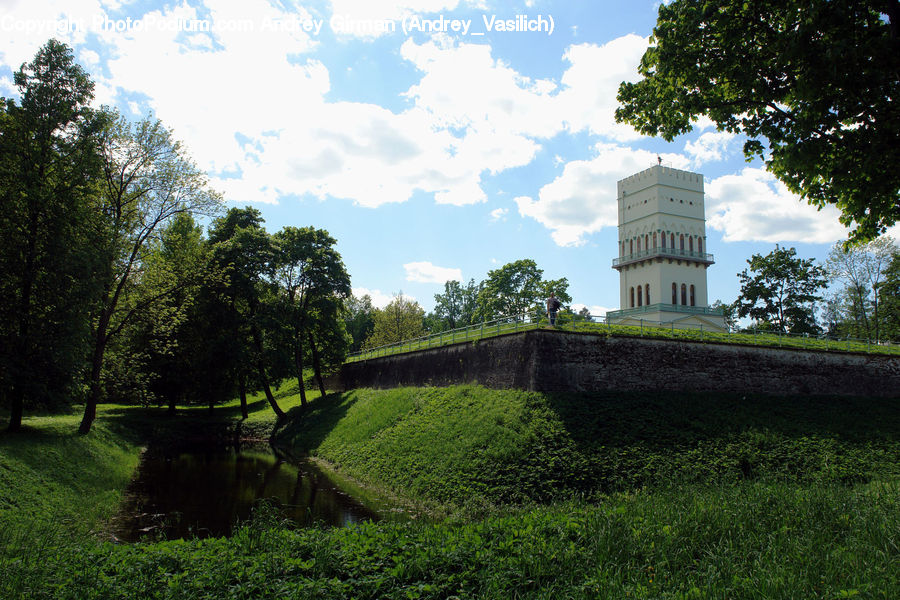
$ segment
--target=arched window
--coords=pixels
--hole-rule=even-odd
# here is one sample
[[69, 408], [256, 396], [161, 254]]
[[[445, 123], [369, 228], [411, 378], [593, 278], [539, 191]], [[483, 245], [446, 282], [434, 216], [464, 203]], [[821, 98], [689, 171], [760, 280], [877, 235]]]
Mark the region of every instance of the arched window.
[[685, 284], [681, 284], [681, 305], [687, 305], [687, 289]]
[[702, 253], [703, 251], [703, 243], [702, 238], [698, 237], [698, 252]]
[[651, 304], [650, 299], [650, 288], [649, 284], [645, 284], [645, 302], [648, 306], [649, 305]]
[[643, 305], [642, 299], [643, 297], [642, 290], [641, 286], [638, 286], [637, 291], [637, 306], [640, 307]]
[[650, 244], [649, 246], [650, 240], [649, 234], [645, 234], [645, 240], [644, 238], [645, 244], [644, 243], [645, 250], [649, 250], [650, 248]]
[[640, 253], [641, 249], [641, 240], [638, 236], [637, 243], [637, 252]]
[[672, 285], [672, 302], [671, 302], [673, 305], [677, 305], [677, 284], [673, 282]]
[[[665, 235], [664, 232], [661, 236], [662, 248], [665, 248]], [[657, 246], [657, 235], [658, 234], [654, 233], [654, 248], [658, 247]]]
[[630, 308], [634, 308], [635, 306], [635, 292], [634, 287], [630, 287]]
[[692, 252], [693, 252], [694, 249], [693, 238], [692, 236], [689, 236], [688, 240], [689, 242], [689, 251]]
[[629, 241], [629, 254], [633, 254], [634, 252], [634, 241], [633, 239]]
[[684, 235], [682, 234], [680, 234], [680, 245], [679, 247], [682, 252], [685, 248], [684, 247]]
[[695, 286], [692, 284], [690, 287], [690, 306], [695, 306]]
[[670, 236], [670, 246], [674, 251], [675, 247], [675, 238], [674, 233], [671, 233]]

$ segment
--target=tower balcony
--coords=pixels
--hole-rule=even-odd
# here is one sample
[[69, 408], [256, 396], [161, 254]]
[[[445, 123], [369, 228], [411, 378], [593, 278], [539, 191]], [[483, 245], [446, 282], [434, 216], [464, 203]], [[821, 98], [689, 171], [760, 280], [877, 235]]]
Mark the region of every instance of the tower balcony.
[[712, 254], [694, 251], [658, 247], [648, 250], [644, 250], [613, 259], [612, 268], [619, 269], [625, 266], [657, 258], [661, 258], [682, 260], [710, 265], [714, 263], [714, 259]]

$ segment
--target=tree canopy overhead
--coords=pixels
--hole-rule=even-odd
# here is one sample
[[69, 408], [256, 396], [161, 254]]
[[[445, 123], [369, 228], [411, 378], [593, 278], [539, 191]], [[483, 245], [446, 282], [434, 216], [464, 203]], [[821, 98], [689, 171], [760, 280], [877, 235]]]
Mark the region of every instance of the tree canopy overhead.
[[900, 94], [900, 0], [822, 2], [818, 0], [709, 0], [704, 2], [677, 0], [661, 5], [651, 43], [640, 64], [641, 82], [620, 84], [616, 120], [629, 123], [643, 134], [658, 135], [669, 141], [690, 129], [700, 115], [711, 119], [719, 130], [747, 135], [744, 152], [748, 160], [760, 156], [769, 170], [789, 188], [817, 207], [834, 204], [841, 212], [841, 222], [851, 228], [851, 240], [860, 241], [875, 237], [900, 220], [900, 122], [897, 99]]

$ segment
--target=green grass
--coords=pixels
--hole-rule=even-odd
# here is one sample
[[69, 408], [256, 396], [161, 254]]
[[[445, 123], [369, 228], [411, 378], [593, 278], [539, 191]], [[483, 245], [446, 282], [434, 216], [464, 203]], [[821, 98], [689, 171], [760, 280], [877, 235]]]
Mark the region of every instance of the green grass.
[[[650, 325], [640, 326], [615, 325], [595, 322], [574, 321], [561, 316], [554, 330], [583, 332], [612, 337], [637, 337], [680, 340], [708, 343], [719, 343], [808, 350], [895, 355], [900, 355], [900, 344], [892, 343], [881, 345], [859, 340], [835, 340], [766, 333], [729, 333], [698, 329], [677, 329]], [[547, 327], [548, 323], [545, 319], [539, 322], [515, 322], [494, 321], [448, 332], [434, 334], [375, 349], [362, 351], [350, 357], [349, 362], [467, 342]]]
[[299, 414], [277, 432], [277, 442], [318, 456], [351, 476], [397, 488], [418, 499], [454, 507], [552, 501], [671, 484], [727, 484], [756, 479], [802, 483], [817, 482], [851, 484], [900, 475], [900, 406], [896, 401], [857, 399], [745, 397], [716, 394], [673, 394], [668, 396], [646, 393], [564, 394], [490, 390], [473, 385], [444, 388], [404, 388], [392, 390], [359, 390], [320, 399], [311, 413]]
[[[308, 411], [297, 410], [296, 390], [285, 385], [279, 400], [292, 418], [278, 430], [279, 441], [333, 463], [341, 473], [429, 503], [453, 516], [441, 520], [369, 523], [341, 529], [291, 529], [265, 506], [231, 538], [115, 544], [97, 535], [122, 489], [142, 436], [204, 428], [233, 431], [240, 419], [236, 402], [219, 409], [210, 421], [202, 408], [187, 410], [173, 420], [151, 409], [104, 408], [90, 437], [75, 436], [78, 416], [29, 418], [24, 434], [0, 438], [0, 598], [166, 598], [766, 598], [900, 598], [900, 406], [896, 401], [674, 394], [551, 394], [488, 390], [475, 386], [349, 392], [315, 399]], [[255, 396], [246, 428], [259, 434], [269, 431], [275, 420], [265, 401]], [[46, 526], [13, 526], [27, 517]]]

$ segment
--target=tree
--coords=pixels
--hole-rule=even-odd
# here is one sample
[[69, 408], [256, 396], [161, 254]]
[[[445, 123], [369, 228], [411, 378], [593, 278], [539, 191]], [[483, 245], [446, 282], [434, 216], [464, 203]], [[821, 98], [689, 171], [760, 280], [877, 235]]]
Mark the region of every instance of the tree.
[[272, 237], [275, 247], [274, 278], [279, 287], [284, 319], [290, 330], [290, 341], [299, 387], [302, 407], [307, 405], [303, 377], [303, 365], [304, 347], [308, 341], [314, 364], [314, 369], [324, 396], [319, 356], [313, 334], [316, 324], [311, 316], [313, 312], [321, 319], [337, 319], [342, 301], [351, 294], [349, 277], [339, 254], [334, 247], [337, 241], [325, 231], [309, 227], [302, 228], [286, 227]]
[[[225, 216], [215, 220], [209, 232], [214, 264], [226, 274], [228, 283], [221, 290], [219, 294], [232, 329], [226, 334], [230, 344], [240, 349], [235, 358], [249, 363], [271, 407], [279, 418], [285, 415], [272, 394], [266, 360], [273, 354], [269, 338], [273, 337], [272, 322], [278, 320], [272, 318], [270, 300], [278, 297], [271, 280], [274, 276], [275, 250], [271, 237], [262, 227], [263, 220], [258, 210], [248, 207], [243, 209], [231, 208]], [[245, 370], [241, 369], [237, 373], [240, 389], [244, 389]]]
[[889, 338], [896, 341], [900, 339], [900, 251], [893, 253], [890, 263], [885, 271], [885, 278], [880, 287], [880, 294], [882, 301], [884, 319], [883, 330], [883, 338]]
[[692, 129], [694, 120], [703, 115], [712, 120], [719, 130], [747, 135], [744, 152], [748, 160], [760, 156], [770, 172], [814, 206], [836, 205], [841, 211], [840, 221], [852, 229], [851, 240], [870, 240], [900, 219], [900, 143], [900, 109], [896, 100], [900, 95], [900, 4], [899, 0], [822, 2], [811, 0], [717, 0], [705, 1], [677, 0], [660, 6], [651, 44], [640, 62], [641, 82], [620, 84], [616, 120], [632, 124], [640, 133], [661, 136], [668, 141]]
[[479, 315], [483, 321], [505, 316], [517, 316], [532, 311], [544, 295], [541, 286], [543, 270], [539, 269], [532, 259], [523, 259], [505, 265], [500, 268], [488, 272], [488, 277], [483, 283], [477, 299]]
[[735, 303], [738, 318], [751, 317], [759, 325], [783, 333], [818, 333], [815, 317], [815, 303], [823, 298], [817, 294], [827, 286], [824, 269], [816, 264], [814, 260], [797, 258], [795, 248], [785, 249], [777, 248], [765, 256], [754, 254], [748, 262], [751, 271], [746, 270], [738, 274], [741, 285], [741, 292]]
[[725, 303], [718, 299], [710, 305], [710, 308], [714, 310], [721, 310], [724, 318], [724, 324], [729, 331], [734, 331], [738, 323], [735, 317], [736, 307], [736, 303]]
[[97, 266], [93, 252], [97, 230], [95, 202], [100, 166], [96, 135], [106, 124], [106, 114], [90, 109], [94, 86], [85, 72], [74, 62], [71, 49], [52, 39], [40, 49], [31, 63], [22, 66], [13, 76], [21, 98], [20, 103], [0, 97], [0, 196], [3, 208], [0, 217], [0, 402], [10, 407], [9, 431], [20, 429], [25, 406], [66, 402], [75, 393], [84, 363], [90, 320], [90, 308], [98, 288], [94, 274]]
[[883, 236], [867, 243], [845, 247], [842, 243], [835, 244], [828, 256], [826, 266], [829, 276], [842, 286], [832, 304], [838, 313], [836, 320], [850, 324], [854, 336], [880, 341], [883, 316], [881, 312], [881, 285], [885, 278], [885, 273], [894, 255], [899, 251], [893, 239], [888, 236]]
[[365, 348], [373, 348], [419, 337], [424, 333], [423, 325], [424, 311], [417, 302], [403, 296], [402, 292], [397, 294], [391, 302], [383, 309], [376, 309], [375, 314], [373, 332], [365, 344]]
[[102, 152], [104, 180], [100, 196], [103, 219], [103, 239], [95, 250], [104, 262], [100, 273], [103, 289], [95, 311], [88, 397], [79, 431], [88, 434], [96, 414], [96, 406], [100, 399], [103, 362], [108, 344], [134, 317], [179, 288], [179, 283], [161, 287], [156, 295], [144, 298], [138, 303], [127, 301], [141, 277], [148, 248], [172, 219], [182, 213], [215, 215], [221, 206], [221, 198], [209, 188], [207, 176], [190, 159], [181, 145], [158, 120], [146, 119], [134, 124], [120, 117], [105, 131], [102, 142]]
[[352, 294], [345, 304], [344, 320], [346, 329], [352, 340], [350, 350], [354, 352], [360, 350], [365, 342], [371, 334], [374, 328], [374, 319], [375, 309], [372, 304], [371, 297], [367, 294], [358, 298]]
[[429, 329], [434, 333], [468, 326], [476, 322], [478, 295], [481, 289], [481, 285], [476, 285], [473, 278], [465, 287], [458, 281], [445, 281], [444, 293], [434, 295], [435, 307], [433, 313], [433, 320]]
[[536, 262], [530, 259], [524, 259], [507, 264], [500, 268], [489, 272], [488, 277], [481, 285], [477, 300], [479, 317], [486, 320], [502, 317], [513, 317], [525, 314], [544, 314], [546, 310], [545, 301], [552, 290], [557, 297], [564, 305], [562, 310], [566, 310], [566, 305], [573, 300], [567, 291], [568, 283], [565, 279], [543, 281], [543, 270], [538, 268]]
[[214, 273], [210, 270], [209, 247], [203, 238], [202, 229], [187, 212], [173, 218], [162, 232], [159, 241], [150, 245], [141, 278], [134, 291], [133, 303], [142, 303], [145, 298], [158, 297], [157, 301], [148, 304], [147, 308], [136, 315], [133, 323], [122, 332], [125, 344], [113, 344], [104, 362], [123, 363], [123, 368], [116, 376], [104, 378], [107, 395], [111, 384], [129, 378], [135, 380], [135, 389], [128, 391], [144, 398], [146, 402], [168, 403], [168, 411], [174, 414], [177, 404], [202, 399], [206, 401], [217, 396], [206, 381], [198, 385], [206, 355], [209, 351], [210, 335], [200, 330], [204, 316], [200, 314], [200, 300], [204, 287], [214, 282]]

